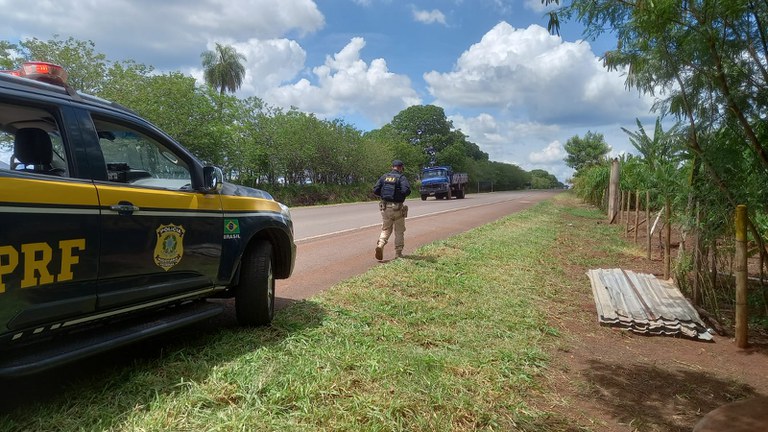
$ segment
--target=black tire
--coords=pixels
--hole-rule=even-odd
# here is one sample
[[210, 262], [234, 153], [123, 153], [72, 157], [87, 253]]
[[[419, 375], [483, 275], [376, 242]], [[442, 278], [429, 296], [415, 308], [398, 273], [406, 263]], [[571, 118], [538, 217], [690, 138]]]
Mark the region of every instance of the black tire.
[[244, 255], [242, 259], [239, 283], [235, 290], [235, 305], [237, 321], [241, 326], [260, 326], [269, 325], [274, 317], [275, 283], [273, 271], [273, 256], [271, 243], [264, 241], [259, 241], [250, 248]]
[[422, 201], [426, 201], [426, 200], [428, 196], [429, 195], [421, 195], [421, 199]]

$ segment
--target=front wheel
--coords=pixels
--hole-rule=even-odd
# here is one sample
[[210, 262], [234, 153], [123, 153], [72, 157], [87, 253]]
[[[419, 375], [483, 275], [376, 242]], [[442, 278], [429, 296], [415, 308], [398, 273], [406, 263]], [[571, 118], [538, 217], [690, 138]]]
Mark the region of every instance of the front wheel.
[[273, 263], [272, 244], [266, 241], [259, 241], [246, 252], [242, 259], [239, 283], [235, 290], [235, 306], [238, 323], [245, 326], [262, 326], [270, 324], [274, 316], [275, 284], [273, 272]]
[[422, 194], [421, 196], [421, 200], [423, 201], [427, 201], [426, 200], [428, 196], [429, 195]]

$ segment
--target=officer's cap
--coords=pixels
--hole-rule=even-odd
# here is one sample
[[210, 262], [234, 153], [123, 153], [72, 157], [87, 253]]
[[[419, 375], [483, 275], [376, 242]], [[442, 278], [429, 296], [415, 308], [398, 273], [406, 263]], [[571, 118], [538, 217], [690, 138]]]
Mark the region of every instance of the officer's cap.
[[393, 161], [392, 164], [393, 167], [402, 166], [404, 165], [402, 161], [397, 159]]

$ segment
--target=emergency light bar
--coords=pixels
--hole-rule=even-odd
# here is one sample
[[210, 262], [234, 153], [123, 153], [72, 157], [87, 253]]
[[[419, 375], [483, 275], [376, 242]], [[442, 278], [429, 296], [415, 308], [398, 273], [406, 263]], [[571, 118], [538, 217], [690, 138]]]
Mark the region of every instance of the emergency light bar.
[[22, 64], [21, 68], [14, 70], [0, 72], [48, 83], [61, 86], [66, 86], [68, 75], [65, 69], [58, 65], [46, 62], [26, 62]]

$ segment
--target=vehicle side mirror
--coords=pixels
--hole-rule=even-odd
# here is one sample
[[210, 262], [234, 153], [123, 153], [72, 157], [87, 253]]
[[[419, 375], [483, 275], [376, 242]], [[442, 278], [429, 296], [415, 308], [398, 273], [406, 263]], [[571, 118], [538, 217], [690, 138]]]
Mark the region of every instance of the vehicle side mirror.
[[223, 184], [223, 174], [221, 169], [217, 167], [211, 166], [207, 166], [203, 168], [203, 184], [202, 191], [205, 193], [217, 193], [222, 190]]

